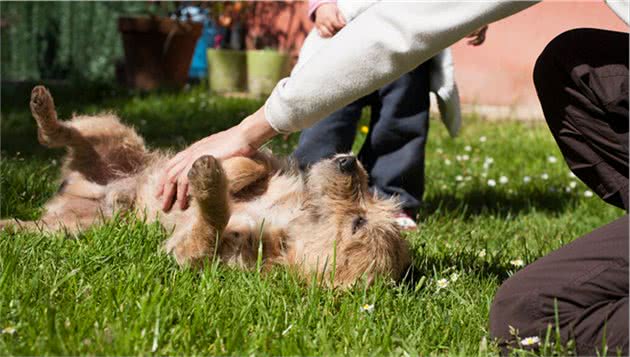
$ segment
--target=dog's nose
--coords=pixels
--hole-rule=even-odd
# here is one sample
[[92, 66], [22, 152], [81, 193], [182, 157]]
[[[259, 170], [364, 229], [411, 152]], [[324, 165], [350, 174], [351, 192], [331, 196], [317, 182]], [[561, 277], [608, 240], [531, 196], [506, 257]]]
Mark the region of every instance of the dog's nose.
[[352, 156], [344, 156], [336, 159], [336, 161], [341, 172], [345, 173], [349, 173], [353, 172], [356, 168], [357, 164], [356, 158]]

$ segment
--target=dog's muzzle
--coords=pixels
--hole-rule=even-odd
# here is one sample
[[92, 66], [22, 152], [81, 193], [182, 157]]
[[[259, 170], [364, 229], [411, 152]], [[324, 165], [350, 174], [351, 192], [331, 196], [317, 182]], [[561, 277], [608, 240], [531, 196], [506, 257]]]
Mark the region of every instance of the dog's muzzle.
[[357, 161], [355, 157], [353, 156], [343, 156], [335, 159], [336, 164], [337, 163], [339, 170], [343, 173], [347, 174], [352, 173], [356, 170], [357, 166]]

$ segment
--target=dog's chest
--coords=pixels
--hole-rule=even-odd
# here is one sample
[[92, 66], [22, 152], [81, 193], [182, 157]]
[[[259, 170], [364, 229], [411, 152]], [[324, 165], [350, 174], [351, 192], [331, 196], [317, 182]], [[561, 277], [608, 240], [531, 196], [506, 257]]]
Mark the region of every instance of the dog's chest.
[[296, 176], [278, 175], [271, 178], [267, 191], [262, 195], [252, 200], [245, 202], [241, 202], [234, 205], [230, 222], [234, 221], [242, 224], [246, 222], [253, 228], [262, 224], [282, 229], [288, 226], [293, 219], [300, 214], [301, 210], [300, 200], [303, 188], [301, 179]]

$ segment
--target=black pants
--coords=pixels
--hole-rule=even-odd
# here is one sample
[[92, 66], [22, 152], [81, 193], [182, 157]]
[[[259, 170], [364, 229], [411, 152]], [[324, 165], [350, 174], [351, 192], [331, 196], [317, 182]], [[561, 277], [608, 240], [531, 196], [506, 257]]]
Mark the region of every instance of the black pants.
[[[549, 127], [573, 173], [583, 181], [604, 200], [628, 211], [628, 34], [594, 29], [578, 29], [566, 32], [555, 38], [540, 55], [534, 70], [534, 80], [540, 101]], [[612, 354], [618, 349], [628, 355], [628, 322], [629, 316], [628, 293], [628, 215], [619, 219], [582, 237], [533, 263], [504, 282], [497, 293], [490, 312], [490, 332], [504, 348], [515, 342], [510, 333], [510, 326], [518, 329], [520, 337], [537, 336], [543, 339], [549, 325], [554, 326], [556, 312], [563, 341], [574, 339], [579, 355], [593, 355], [602, 348], [603, 338]]]
[[391, 83], [335, 112], [312, 127], [302, 131], [294, 156], [303, 169], [322, 159], [338, 153], [345, 153], [351, 151], [362, 109], [367, 106], [371, 106], [371, 118], [369, 131], [365, 142], [359, 153], [358, 157], [370, 176], [370, 186], [376, 191], [384, 196], [398, 196], [403, 208], [414, 212], [419, 208], [424, 189], [424, 160], [429, 121], [429, 91], [428, 64], [423, 64]]

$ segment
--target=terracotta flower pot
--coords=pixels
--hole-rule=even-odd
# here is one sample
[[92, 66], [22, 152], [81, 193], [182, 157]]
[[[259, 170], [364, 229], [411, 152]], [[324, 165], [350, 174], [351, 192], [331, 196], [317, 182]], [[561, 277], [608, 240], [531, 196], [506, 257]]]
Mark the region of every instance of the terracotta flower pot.
[[118, 22], [118, 29], [122, 36], [125, 56], [124, 72], [127, 85], [133, 88], [148, 90], [164, 86], [180, 88], [187, 82], [189, 68], [197, 40], [201, 34], [203, 26], [199, 23], [183, 22], [167, 18], [145, 16], [147, 17], [119, 17]]

